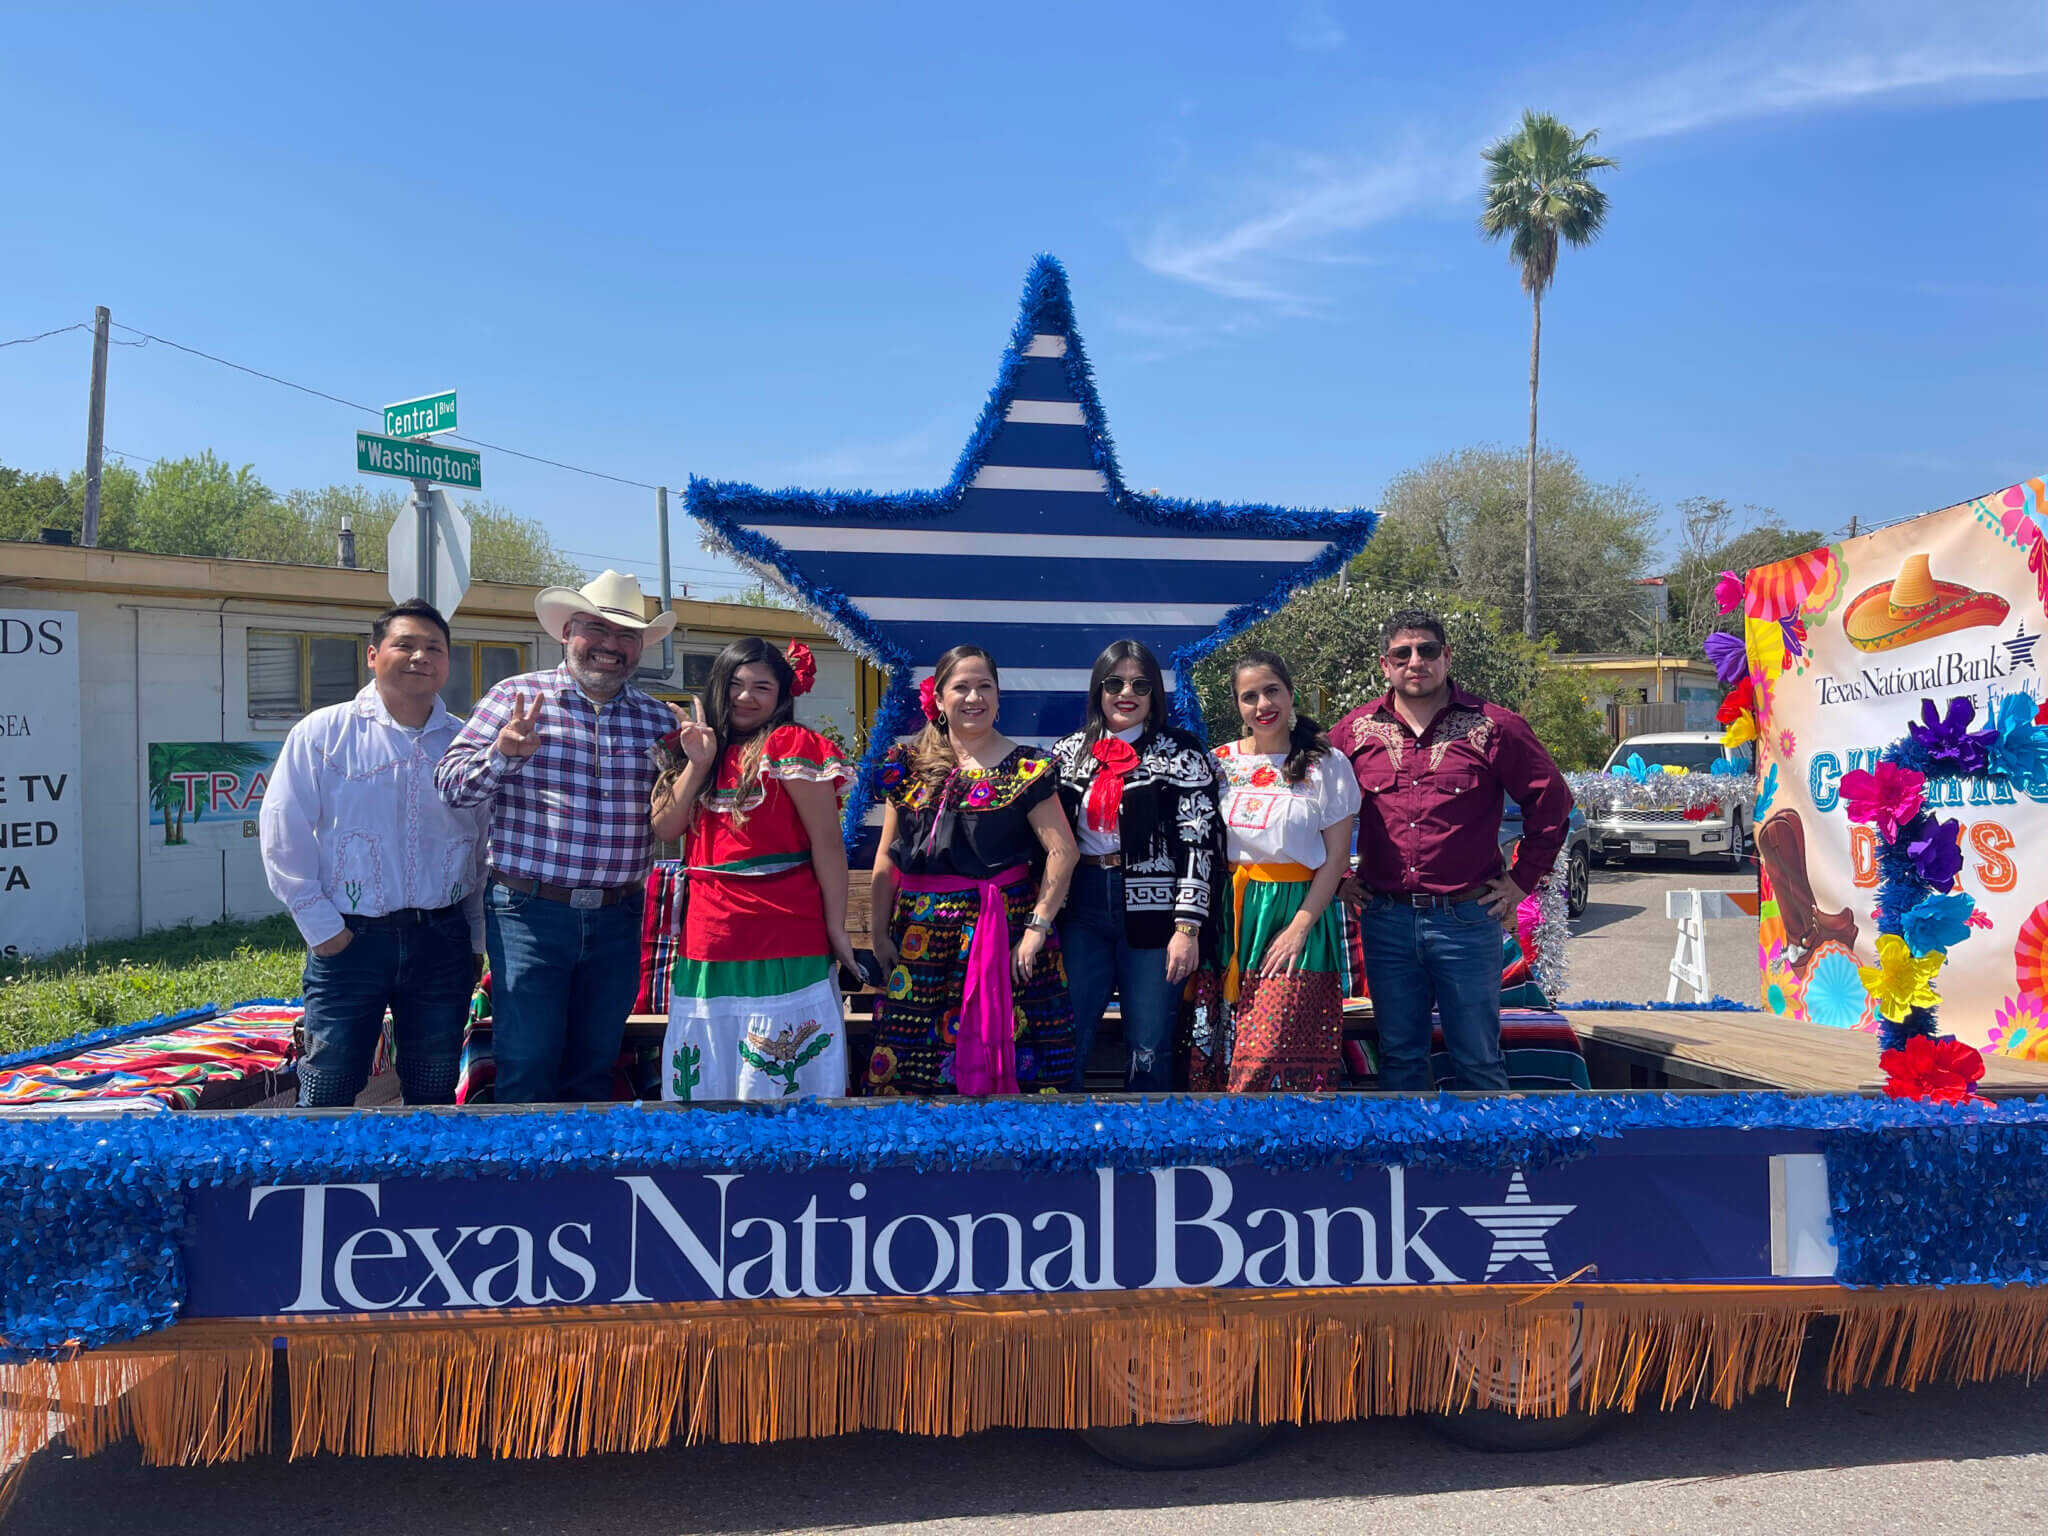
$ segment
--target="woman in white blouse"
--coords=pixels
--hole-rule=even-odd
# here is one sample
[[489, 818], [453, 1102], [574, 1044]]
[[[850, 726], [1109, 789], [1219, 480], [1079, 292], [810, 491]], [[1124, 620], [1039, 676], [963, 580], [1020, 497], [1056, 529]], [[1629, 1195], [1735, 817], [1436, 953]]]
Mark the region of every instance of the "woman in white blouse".
[[1312, 1091], [1336, 1087], [1341, 1077], [1343, 937], [1335, 894], [1349, 866], [1353, 822], [1361, 799], [1351, 766], [1316, 723], [1296, 711], [1292, 676], [1284, 660], [1272, 652], [1252, 651], [1239, 658], [1232, 672], [1233, 693], [1248, 735], [1216, 750], [1232, 880], [1232, 949], [1224, 978], [1224, 1035], [1194, 1064], [1213, 1084], [1234, 1091]]

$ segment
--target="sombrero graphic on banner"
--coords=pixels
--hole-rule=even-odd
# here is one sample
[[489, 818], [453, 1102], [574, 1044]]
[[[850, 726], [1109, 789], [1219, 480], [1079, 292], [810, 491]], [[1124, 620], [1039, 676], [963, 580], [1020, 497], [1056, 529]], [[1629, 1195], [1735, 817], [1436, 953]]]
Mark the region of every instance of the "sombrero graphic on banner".
[[1932, 577], [1930, 556], [1918, 553], [1905, 558], [1896, 578], [1870, 587], [1853, 598], [1843, 619], [1844, 635], [1857, 649], [1870, 652], [1884, 651], [1972, 627], [2001, 624], [2010, 610], [2004, 597]]

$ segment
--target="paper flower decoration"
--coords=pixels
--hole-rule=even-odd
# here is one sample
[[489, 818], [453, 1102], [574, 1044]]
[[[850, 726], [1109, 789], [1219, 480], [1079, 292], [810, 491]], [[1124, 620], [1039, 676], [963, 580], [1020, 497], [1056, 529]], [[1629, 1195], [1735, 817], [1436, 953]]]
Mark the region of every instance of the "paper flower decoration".
[[810, 648], [802, 642], [793, 640], [785, 649], [785, 655], [794, 675], [791, 697], [800, 697], [808, 693], [815, 684], [817, 668], [814, 656]]
[[1752, 714], [1744, 713], [1729, 725], [1722, 738], [1723, 747], [1731, 750], [1755, 739], [1758, 734], [1756, 719]]
[[1921, 722], [1909, 722], [1907, 728], [1912, 739], [1921, 747], [1931, 764], [1950, 774], [1968, 776], [1983, 772], [1986, 761], [1986, 748], [1995, 733], [1990, 731], [1972, 733], [1968, 728], [1975, 716], [1975, 699], [1965, 696], [1952, 698], [1945, 713], [1938, 714], [1933, 699], [1922, 700]]
[[1741, 714], [1755, 712], [1755, 689], [1752, 680], [1745, 676], [1729, 690], [1717, 711], [1716, 720], [1725, 725], [1732, 724]]
[[920, 685], [919, 692], [920, 707], [926, 719], [936, 724], [940, 716], [936, 700], [935, 678], [925, 678]]
[[1626, 762], [1614, 764], [1608, 771], [1611, 776], [1632, 780], [1638, 784], [1646, 783], [1648, 774], [1647, 766], [1639, 753], [1631, 753]]
[[2044, 699], [2035, 714], [2035, 723], [2048, 725], [2048, 697]]
[[1905, 843], [1907, 853], [1924, 882], [1937, 890], [1946, 891], [1952, 887], [1963, 863], [1960, 845], [1961, 823], [1953, 819], [1942, 821], [1923, 811], [1910, 825], [1901, 829], [1900, 837]]
[[1744, 593], [1744, 579], [1734, 571], [1724, 570], [1717, 579], [1714, 590], [1715, 601], [1720, 612], [1726, 614], [1736, 611], [1742, 604]]
[[1739, 636], [1717, 631], [1708, 635], [1704, 642], [1705, 654], [1714, 667], [1718, 679], [1724, 687], [1731, 687], [1747, 675], [1749, 668], [1747, 653], [1743, 639]]
[[1831, 948], [1814, 963], [1805, 987], [1804, 1000], [1808, 1022], [1830, 1028], [1851, 1030], [1862, 1020], [1869, 998], [1853, 956], [1841, 948]]
[[1879, 1063], [1888, 1075], [1886, 1091], [1890, 1097], [1918, 1099], [1941, 1103], [1962, 1103], [1974, 1098], [1974, 1084], [1984, 1076], [1983, 1056], [1974, 1048], [1953, 1039], [1917, 1035], [1908, 1039], [1901, 1048], [1882, 1052]]
[[1745, 636], [1752, 672], [1760, 672], [1767, 682], [1775, 679], [1783, 672], [1786, 652], [1784, 629], [1778, 619], [1747, 619], [1745, 623]]
[[1971, 936], [1971, 918], [1975, 911], [1975, 901], [1963, 892], [1929, 893], [1902, 915], [1901, 926], [1904, 939], [1915, 956], [1923, 956], [1936, 951], [1945, 951]]
[[1859, 968], [1859, 977], [1869, 995], [1875, 999], [1880, 1016], [1893, 1021], [1903, 1021], [1913, 1009], [1937, 1007], [1938, 999], [1930, 983], [1945, 962], [1945, 952], [1935, 951], [1922, 957], [1911, 954], [1904, 939], [1895, 934], [1881, 934], [1876, 941], [1878, 965]]
[[2033, 698], [2018, 692], [2006, 695], [2000, 702], [1993, 733], [1986, 749], [1987, 766], [1991, 772], [1999, 774], [2022, 786], [2034, 785], [2048, 777], [2048, 727], [2036, 722]]
[[1919, 815], [1923, 804], [1925, 779], [1922, 774], [1881, 759], [1874, 770], [1856, 769], [1842, 776], [1840, 790], [1849, 820], [1874, 826], [1880, 838], [1889, 843], [1897, 840], [1901, 828]]
[[[1733, 760], [1724, 756], [1715, 759], [1710, 771], [1711, 776], [1731, 776], [1740, 774], [1746, 771]], [[1775, 774], [1775, 763], [1772, 770]]]

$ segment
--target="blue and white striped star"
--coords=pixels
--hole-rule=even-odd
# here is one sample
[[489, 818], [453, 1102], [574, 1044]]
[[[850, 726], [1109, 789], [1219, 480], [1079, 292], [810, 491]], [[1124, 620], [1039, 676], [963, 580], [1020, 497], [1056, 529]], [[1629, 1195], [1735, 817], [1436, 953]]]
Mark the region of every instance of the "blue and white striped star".
[[[784, 589], [869, 660], [891, 672], [896, 728], [916, 683], [946, 648], [966, 641], [982, 645], [996, 658], [1003, 682], [999, 727], [1014, 739], [1048, 741], [1081, 724], [1088, 670], [1105, 644], [1129, 636], [1146, 642], [1169, 670], [1168, 680], [1235, 632], [1274, 610], [1298, 587], [1333, 573], [1368, 540], [1377, 518], [1368, 511], [1297, 511], [1268, 506], [1197, 503], [1131, 492], [1122, 481], [1073, 316], [1066, 275], [1055, 259], [1040, 256], [1027, 279], [1021, 314], [982, 417], [946, 489], [893, 495], [764, 491], [749, 485], [691, 479], [686, 504], [710, 542]], [[1191, 722], [1199, 713], [1184, 701], [1177, 713]]]

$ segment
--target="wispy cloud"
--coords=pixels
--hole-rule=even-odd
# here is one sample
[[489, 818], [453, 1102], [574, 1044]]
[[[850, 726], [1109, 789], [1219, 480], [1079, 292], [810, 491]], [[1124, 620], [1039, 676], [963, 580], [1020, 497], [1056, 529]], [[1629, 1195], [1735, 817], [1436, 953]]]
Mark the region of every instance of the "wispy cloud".
[[1347, 34], [1324, 4], [1310, 2], [1300, 9], [1287, 26], [1285, 35], [1290, 47], [1307, 52], [1330, 52], [1342, 48], [1347, 40]]
[[[1568, 122], [1599, 126], [1603, 149], [1786, 113], [2048, 95], [2048, 5], [1866, 0], [1862, 3], [1809, 4], [1765, 19], [1728, 17], [1741, 31], [1701, 46], [1696, 36], [1670, 36], [1650, 56], [1579, 68], [1584, 78], [1631, 78], [1633, 86], [1580, 93], [1558, 105]], [[1135, 257], [1149, 270], [1232, 300], [1303, 313], [1319, 306], [1306, 264], [1331, 259], [1341, 241], [1394, 219], [1470, 203], [1479, 182], [1479, 149], [1520, 107], [1502, 99], [1485, 116], [1413, 125], [1391, 142], [1347, 153], [1293, 156], [1218, 195], [1203, 213], [1160, 218], [1135, 244]]]

